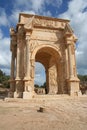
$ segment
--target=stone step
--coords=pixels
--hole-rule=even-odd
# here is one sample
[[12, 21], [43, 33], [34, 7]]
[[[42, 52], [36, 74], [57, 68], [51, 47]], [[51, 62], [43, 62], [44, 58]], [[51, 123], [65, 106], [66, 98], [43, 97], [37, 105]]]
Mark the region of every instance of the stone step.
[[63, 94], [53, 95], [46, 94], [48, 95], [35, 95], [34, 99], [35, 98], [52, 98], [50, 99], [54, 98], [58, 98], [67, 97], [71, 97], [67, 94]]
[[43, 100], [47, 101], [45, 100], [54, 100], [61, 99], [61, 100], [66, 98], [70, 98], [72, 97], [66, 94], [62, 94], [60, 95], [35, 95], [35, 97], [29, 99], [17, 98], [5, 98], [4, 102], [5, 101], [10, 102], [39, 102], [37, 101], [42, 102]]

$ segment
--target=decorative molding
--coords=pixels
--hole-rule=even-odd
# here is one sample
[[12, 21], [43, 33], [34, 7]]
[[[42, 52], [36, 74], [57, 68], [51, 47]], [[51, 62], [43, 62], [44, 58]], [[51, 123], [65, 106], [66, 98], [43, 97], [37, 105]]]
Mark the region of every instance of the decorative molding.
[[64, 29], [65, 27], [65, 23], [63, 22], [58, 21], [50, 20], [45, 19], [35, 18], [33, 22], [33, 24], [36, 28], [38, 26], [42, 27], [51, 28], [60, 29]]
[[33, 40], [35, 41], [31, 41], [30, 44], [30, 50], [31, 52], [40, 44], [36, 41], [38, 40]]
[[66, 22], [62, 21], [57, 20], [59, 21], [52, 19], [44, 19], [37, 17], [33, 16], [29, 18], [28, 19], [26, 23], [24, 23], [24, 28], [27, 29], [32, 30], [34, 26], [35, 27], [40, 27], [49, 28], [60, 29], [64, 29], [66, 24]]

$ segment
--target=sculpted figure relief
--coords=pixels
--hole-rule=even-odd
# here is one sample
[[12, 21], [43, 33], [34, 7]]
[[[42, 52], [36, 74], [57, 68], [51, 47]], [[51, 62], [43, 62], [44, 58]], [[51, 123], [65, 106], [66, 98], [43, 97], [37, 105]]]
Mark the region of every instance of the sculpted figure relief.
[[55, 93], [56, 94], [58, 89], [57, 76], [56, 66], [53, 66], [53, 67], [49, 69], [49, 81], [50, 89], [50, 93]]
[[64, 28], [65, 24], [66, 23], [62, 22], [50, 20], [45, 19], [45, 20], [37, 18], [34, 20], [34, 24], [39, 26], [40, 25], [46, 27], [46, 26], [49, 27], [60, 28]]
[[[77, 77], [76, 71], [75, 54], [75, 50], [74, 45], [77, 39], [76, 38], [70, 26], [68, 26], [69, 24], [69, 20], [54, 18], [41, 16], [26, 14], [21, 13], [19, 16], [19, 20], [16, 29], [12, 28], [10, 30], [11, 42], [10, 47], [11, 53], [12, 51], [11, 68], [10, 93], [9, 95], [13, 97], [17, 97], [26, 99], [33, 98], [35, 93], [34, 92], [35, 69], [35, 61], [39, 62], [43, 64], [45, 69], [46, 69], [46, 90], [47, 90], [46, 94], [56, 94], [60, 93], [62, 88], [65, 88], [64, 92], [68, 89], [67, 94], [72, 95], [78, 95], [79, 93], [79, 80]], [[41, 83], [41, 76], [39, 80]], [[14, 54], [14, 50], [15, 52], [15, 57]], [[66, 86], [63, 85], [66, 84]]]
[[36, 47], [39, 45], [37, 41], [38, 40], [33, 40], [35, 41], [31, 41], [30, 44], [30, 51], [32, 52], [35, 48]]
[[71, 49], [72, 54], [74, 54], [75, 50], [75, 46], [73, 45], [72, 44]]

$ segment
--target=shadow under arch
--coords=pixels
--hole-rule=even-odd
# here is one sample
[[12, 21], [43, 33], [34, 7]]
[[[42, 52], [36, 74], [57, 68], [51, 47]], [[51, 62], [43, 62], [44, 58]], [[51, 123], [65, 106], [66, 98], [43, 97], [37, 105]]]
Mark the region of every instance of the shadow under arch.
[[[61, 63], [60, 65], [61, 57], [61, 53], [60, 53], [58, 48], [56, 46], [52, 45], [51, 45], [45, 44], [47, 45], [40, 45], [35, 48], [32, 53], [32, 57], [31, 57], [35, 62], [39, 62], [44, 65], [46, 72], [46, 85], [47, 89], [46, 87], [47, 94], [57, 94], [59, 90], [59, 86], [61, 86], [59, 80], [60, 82], [60, 76], [59, 74], [61, 73]], [[59, 70], [60, 72], [58, 72]]]
[[61, 60], [62, 55], [61, 57], [61, 52], [60, 52], [58, 47], [55, 45], [46, 44], [42, 44], [34, 48], [33, 53], [32, 51], [31, 59], [35, 59], [36, 54], [40, 49], [49, 48], [49, 49], [54, 51], [56, 54], [56, 55], [60, 57]]

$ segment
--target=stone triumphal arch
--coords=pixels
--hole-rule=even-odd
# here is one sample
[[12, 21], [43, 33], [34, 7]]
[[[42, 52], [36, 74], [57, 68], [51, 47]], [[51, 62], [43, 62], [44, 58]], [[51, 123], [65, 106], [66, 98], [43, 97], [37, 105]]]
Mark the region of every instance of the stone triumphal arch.
[[78, 95], [79, 91], [79, 80], [77, 77], [76, 69], [75, 54], [75, 43], [77, 39], [72, 30], [69, 24], [69, 20], [54, 18], [41, 16], [26, 14], [21, 13], [19, 16], [19, 20], [16, 29], [12, 28], [11, 27], [10, 32], [11, 40], [10, 49], [12, 53], [11, 66], [10, 90], [9, 96], [17, 98], [18, 97], [23, 97], [24, 99], [28, 99], [35, 96], [36, 95], [34, 89], [35, 65], [35, 61], [42, 63], [44, 65], [46, 72], [46, 86], [47, 94], [61, 94]]

